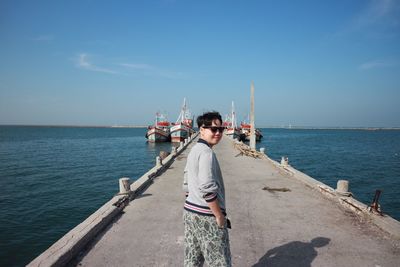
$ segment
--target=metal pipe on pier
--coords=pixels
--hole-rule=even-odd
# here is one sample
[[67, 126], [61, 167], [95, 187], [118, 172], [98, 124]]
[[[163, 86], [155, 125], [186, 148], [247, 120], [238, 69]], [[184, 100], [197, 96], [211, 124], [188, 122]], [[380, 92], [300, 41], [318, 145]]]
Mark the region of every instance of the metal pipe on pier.
[[251, 101], [250, 120], [250, 126], [251, 124], [250, 133], [250, 148], [255, 150], [256, 149], [256, 145], [255, 128], [255, 122], [254, 103], [254, 81], [252, 81], [251, 84]]

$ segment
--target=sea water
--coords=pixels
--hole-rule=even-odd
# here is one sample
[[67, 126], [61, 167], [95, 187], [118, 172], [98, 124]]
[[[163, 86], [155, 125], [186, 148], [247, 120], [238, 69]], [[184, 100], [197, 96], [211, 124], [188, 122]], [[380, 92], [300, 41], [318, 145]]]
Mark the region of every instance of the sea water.
[[[161, 150], [171, 151], [171, 143], [150, 144], [146, 142], [145, 135], [146, 129], [130, 128], [36, 127], [14, 127], [0, 126], [0, 266], [22, 266], [27, 264], [70, 230], [85, 219], [118, 192], [118, 178], [129, 177], [133, 180], [138, 178], [155, 165], [155, 158]], [[400, 131], [381, 130], [377, 131], [353, 130], [310, 130], [262, 129], [264, 137], [257, 147], [265, 147], [269, 156], [278, 161], [283, 156], [287, 156], [291, 165], [301, 171], [335, 188], [338, 179], [350, 180], [350, 190], [357, 199], [369, 204], [373, 197], [376, 188], [384, 190], [380, 201], [383, 211], [400, 220], [400, 178]]]
[[0, 127], [0, 266], [22, 266], [28, 263], [115, 195], [119, 190], [118, 178], [129, 177], [137, 179], [155, 165], [155, 158], [161, 150], [170, 151], [171, 147], [170, 143], [156, 144], [147, 143], [145, 137], [146, 129], [122, 128], [83, 128], [61, 127]]

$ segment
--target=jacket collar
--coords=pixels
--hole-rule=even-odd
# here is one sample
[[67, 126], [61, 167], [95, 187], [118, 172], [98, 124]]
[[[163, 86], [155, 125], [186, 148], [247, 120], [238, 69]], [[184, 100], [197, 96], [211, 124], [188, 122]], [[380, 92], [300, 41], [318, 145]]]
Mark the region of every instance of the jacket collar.
[[198, 143], [202, 143], [206, 145], [210, 148], [211, 148], [211, 147], [208, 142], [201, 138], [199, 138]]

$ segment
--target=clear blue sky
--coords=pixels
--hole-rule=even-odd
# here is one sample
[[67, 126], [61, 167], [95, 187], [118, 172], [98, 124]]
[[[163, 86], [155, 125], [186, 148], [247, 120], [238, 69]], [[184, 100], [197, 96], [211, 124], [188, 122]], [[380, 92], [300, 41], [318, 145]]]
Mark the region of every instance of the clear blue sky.
[[192, 112], [197, 115], [207, 110], [217, 110], [226, 115], [234, 100], [239, 119], [246, 117], [249, 109], [250, 84], [253, 79], [255, 85], [257, 126], [279, 126], [288, 124], [302, 126], [368, 126], [387, 127], [400, 126], [400, 1], [390, 0], [270, 1], [31, 1], [1, 0], [0, 5], [0, 124], [146, 125], [151, 123], [157, 111], [165, 112], [172, 121], [177, 119], [184, 96]]

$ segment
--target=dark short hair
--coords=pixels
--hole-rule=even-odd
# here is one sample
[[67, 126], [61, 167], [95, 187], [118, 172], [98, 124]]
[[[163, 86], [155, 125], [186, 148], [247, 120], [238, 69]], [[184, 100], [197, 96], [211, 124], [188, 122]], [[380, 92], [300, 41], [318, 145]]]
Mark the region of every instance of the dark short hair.
[[199, 128], [203, 126], [211, 126], [213, 121], [215, 120], [219, 120], [221, 123], [222, 125], [222, 118], [219, 112], [213, 111], [214, 112], [209, 112], [203, 113], [203, 115], [197, 117], [197, 124]]

